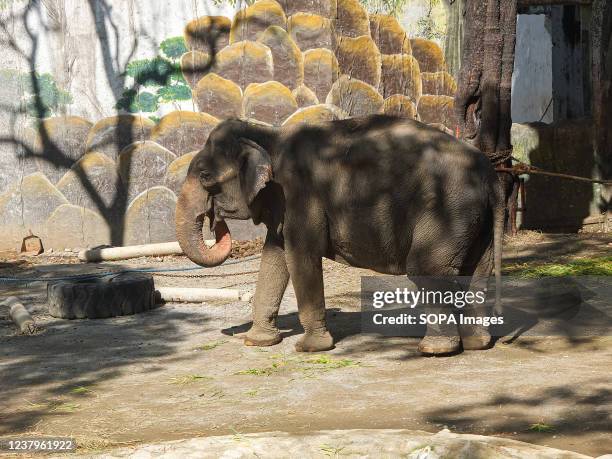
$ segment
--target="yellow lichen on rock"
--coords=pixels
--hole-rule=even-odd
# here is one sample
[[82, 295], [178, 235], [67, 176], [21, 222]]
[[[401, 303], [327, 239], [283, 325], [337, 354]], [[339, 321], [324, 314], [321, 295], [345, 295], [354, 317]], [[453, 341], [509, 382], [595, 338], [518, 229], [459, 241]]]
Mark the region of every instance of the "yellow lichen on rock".
[[443, 52], [438, 44], [430, 40], [419, 38], [411, 39], [412, 54], [418, 61], [422, 72], [430, 72], [446, 71], [446, 66]]
[[384, 100], [383, 113], [388, 115], [408, 118], [413, 119], [417, 119], [417, 108], [413, 101], [407, 96], [400, 94], [395, 94]]
[[371, 35], [374, 41], [382, 54], [411, 54], [412, 52], [410, 41], [405, 31], [397, 19], [391, 16], [379, 14], [370, 14], [369, 16]]
[[123, 194], [124, 190], [114, 161], [104, 154], [99, 152], [89, 152], [82, 157], [60, 180], [57, 185], [58, 190], [67, 198], [70, 203], [96, 211], [100, 211], [99, 205], [101, 204], [109, 210], [117, 197]]
[[316, 95], [311, 89], [304, 85], [301, 85], [292, 91], [292, 93], [297, 103], [299, 108], [320, 104]]
[[325, 17], [313, 14], [305, 13], [296, 13], [289, 18], [287, 29], [293, 39], [303, 52], [310, 49], [321, 48], [326, 48], [331, 49], [333, 40], [332, 25], [331, 21]]
[[382, 97], [375, 88], [365, 82], [350, 78], [343, 74], [333, 85], [326, 99], [326, 103], [337, 106], [353, 117], [365, 116], [367, 115], [381, 113], [384, 101]]
[[283, 125], [286, 126], [304, 123], [309, 124], [315, 124], [323, 122], [341, 119], [345, 119], [349, 117], [349, 115], [338, 107], [330, 104], [319, 104], [317, 105], [309, 106], [300, 109], [293, 114], [285, 121]]
[[194, 99], [200, 111], [205, 112], [219, 119], [223, 119], [233, 117], [240, 117], [242, 114], [242, 91], [236, 83], [221, 77], [214, 73], [210, 73], [199, 81], [196, 87], [193, 91]]
[[368, 14], [366, 10], [358, 0], [337, 0], [337, 7], [333, 16], [333, 22], [335, 33], [339, 36], [358, 37], [364, 35], [370, 35], [370, 26]]
[[171, 152], [167, 149], [153, 141], [146, 141], [144, 142], [137, 142], [126, 147], [118, 156], [118, 169], [124, 188], [128, 196], [128, 201], [130, 201], [137, 195], [146, 189], [155, 186], [163, 184], [167, 168], [176, 159], [176, 155]]
[[250, 40], [254, 41], [258, 39], [261, 33], [271, 26], [276, 25], [285, 28], [287, 20], [285, 14], [281, 5], [274, 0], [259, 0], [251, 5], [238, 11], [235, 15], [232, 24], [230, 34], [230, 43], [234, 43], [246, 40]]
[[365, 82], [375, 87], [379, 86], [381, 78], [381, 55], [375, 43], [369, 35], [364, 35], [356, 38], [346, 37], [339, 37], [335, 53], [339, 64], [340, 73]]
[[417, 108], [420, 119], [422, 122], [427, 124], [434, 123], [441, 123], [453, 131], [453, 129], [456, 125], [454, 113], [454, 100], [452, 97], [440, 95], [423, 95], [419, 101]]
[[231, 20], [223, 16], [203, 16], [189, 22], [184, 29], [184, 36], [186, 44], [190, 50], [196, 50], [211, 54], [223, 48], [229, 44], [229, 37], [231, 25]]
[[205, 113], [200, 113], [185, 111], [174, 111], [164, 116], [153, 130], [151, 134], [151, 140], [156, 142], [176, 155], [180, 156], [192, 151], [201, 149], [204, 145], [210, 133], [219, 122], [217, 118]]
[[184, 181], [186, 177], [189, 166], [193, 158], [199, 152], [195, 151], [186, 154], [174, 160], [167, 168], [165, 180], [165, 185], [176, 194], [179, 194]]
[[262, 33], [258, 41], [268, 47], [272, 53], [274, 69], [273, 76], [274, 80], [281, 83], [289, 88], [293, 89], [302, 84], [304, 75], [303, 57], [299, 48], [291, 37], [283, 28], [276, 26], [271, 26]]
[[70, 204], [63, 204], [56, 208], [47, 220], [45, 224], [46, 230], [44, 237], [45, 249], [53, 248], [58, 249], [104, 245], [111, 243], [111, 230], [109, 224], [99, 213], [86, 208]]
[[222, 77], [230, 80], [237, 84], [244, 90], [250, 83], [262, 83], [273, 79], [273, 59], [271, 49], [262, 44], [250, 41], [240, 41], [232, 44], [220, 51], [216, 57], [214, 68], [215, 73]]
[[126, 245], [132, 245], [176, 241], [174, 220], [176, 203], [176, 196], [171, 190], [164, 186], [155, 186], [140, 193], [130, 204], [125, 215], [125, 226], [124, 237]]
[[124, 147], [136, 141], [143, 141], [148, 139], [151, 131], [156, 124], [149, 119], [139, 115], [125, 114], [120, 114], [102, 119], [95, 123], [88, 133], [86, 144], [86, 152], [94, 151], [106, 154], [113, 161]]
[[419, 64], [413, 56], [395, 54], [397, 55], [382, 55], [382, 73], [381, 82], [379, 89], [383, 97], [387, 98], [396, 94], [402, 94], [408, 96], [413, 102], [417, 103], [422, 93], [422, 84], [420, 74]]
[[270, 81], [265, 83], [249, 85], [245, 91], [243, 101], [243, 113], [245, 117], [251, 118], [274, 125], [281, 125], [286, 118], [298, 108], [296, 100], [289, 89], [280, 83], [275, 81]]
[[307, 50], [304, 54], [304, 84], [311, 89], [316, 95], [319, 101], [324, 101], [332, 86], [339, 76], [339, 67], [337, 59], [335, 55], [331, 50], [323, 48]]
[[336, 0], [279, 0], [279, 1], [287, 16], [302, 12], [305, 13], [309, 13], [329, 17], [336, 12], [337, 4]]
[[194, 89], [199, 81], [211, 70], [211, 62], [210, 57], [207, 53], [199, 51], [190, 51], [183, 54], [180, 59], [180, 66], [183, 76], [191, 88]]
[[433, 73], [425, 72], [421, 73], [421, 77], [423, 86], [423, 94], [454, 96], [457, 90], [457, 85], [453, 77], [448, 72], [442, 71]]

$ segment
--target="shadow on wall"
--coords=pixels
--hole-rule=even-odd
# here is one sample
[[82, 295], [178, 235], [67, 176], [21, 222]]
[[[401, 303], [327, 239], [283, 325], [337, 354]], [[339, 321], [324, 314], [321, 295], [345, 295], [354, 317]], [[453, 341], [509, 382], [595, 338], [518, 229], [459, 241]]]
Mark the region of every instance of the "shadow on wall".
[[[587, 177], [592, 177], [596, 165], [592, 146], [593, 126], [591, 119], [558, 122], [554, 124], [535, 123], [512, 124], [512, 142], [516, 158], [531, 165], [549, 171]], [[599, 208], [595, 198], [598, 194], [593, 184], [585, 183], [538, 175], [531, 175], [526, 179], [525, 194], [527, 211], [522, 215], [521, 228], [526, 229], [537, 229], [556, 232], [575, 232], [587, 225], [593, 225], [593, 229], [600, 229], [598, 223], [603, 223], [605, 216]]]

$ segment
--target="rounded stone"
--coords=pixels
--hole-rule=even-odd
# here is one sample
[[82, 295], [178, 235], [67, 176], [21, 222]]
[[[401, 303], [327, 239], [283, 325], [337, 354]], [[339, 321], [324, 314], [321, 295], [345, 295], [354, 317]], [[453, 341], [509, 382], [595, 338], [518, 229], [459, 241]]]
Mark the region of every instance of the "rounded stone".
[[89, 209], [71, 204], [63, 204], [56, 208], [47, 220], [45, 225], [47, 229], [44, 240], [45, 248], [63, 249], [69, 247], [92, 247], [111, 243], [111, 231], [108, 224], [100, 214]]
[[89, 132], [86, 143], [86, 152], [94, 152], [102, 153], [112, 160], [116, 159], [121, 150], [131, 143], [138, 141], [143, 141], [148, 139], [155, 123], [149, 119], [138, 115], [123, 114], [105, 118], [95, 123]]
[[238, 11], [235, 15], [232, 24], [230, 34], [230, 43], [234, 43], [246, 40], [256, 41], [262, 33], [270, 26], [279, 26], [285, 29], [287, 20], [281, 4], [274, 0], [259, 0], [251, 5]]
[[305, 85], [301, 85], [292, 91], [292, 92], [297, 104], [300, 108], [319, 104], [319, 101], [315, 93]]
[[323, 48], [307, 50], [304, 54], [304, 84], [315, 93], [319, 101], [324, 101], [332, 86], [339, 76], [339, 66], [335, 55], [331, 50]]
[[334, 16], [334, 28], [335, 32], [338, 36], [357, 37], [364, 35], [370, 35], [370, 25], [367, 11], [361, 4], [359, 0], [337, 0], [337, 6]]
[[214, 73], [210, 73], [199, 81], [193, 92], [195, 100], [200, 111], [205, 112], [219, 119], [223, 119], [233, 117], [240, 117], [242, 114], [242, 90], [236, 83], [221, 77]]
[[288, 33], [283, 28], [276, 26], [271, 26], [263, 32], [258, 41], [268, 47], [271, 51], [273, 59], [274, 70], [273, 75], [274, 80], [277, 81], [291, 89], [297, 88], [303, 81], [304, 74], [303, 59], [301, 51]]
[[106, 209], [110, 209], [118, 195], [124, 193], [121, 181], [117, 172], [115, 162], [104, 154], [97, 152], [91, 152], [84, 155], [60, 180], [57, 185], [59, 191], [63, 193], [70, 203], [79, 206], [102, 213], [97, 203], [103, 205]]
[[423, 94], [454, 96], [457, 90], [457, 85], [453, 77], [447, 72], [441, 71], [433, 73], [425, 72], [421, 73], [421, 77], [423, 89]]
[[79, 116], [62, 116], [49, 118], [40, 122], [32, 131], [32, 149], [35, 155], [35, 160], [37, 167], [52, 183], [56, 183], [75, 162], [82, 157], [85, 152], [87, 136], [93, 124]]
[[400, 94], [396, 94], [384, 100], [383, 113], [388, 115], [408, 118], [417, 119], [417, 108], [413, 101], [407, 96]]
[[167, 168], [164, 184], [177, 195], [179, 195], [182, 186], [186, 177], [189, 166], [193, 158], [198, 152], [194, 151], [184, 155], [174, 160]]
[[376, 114], [382, 111], [384, 101], [382, 97], [374, 87], [360, 80], [352, 79], [345, 75], [343, 75], [335, 82], [326, 99], [326, 104], [336, 105], [347, 113], [352, 117], [366, 116], [372, 114]]
[[371, 36], [382, 54], [412, 54], [410, 40], [405, 31], [397, 19], [391, 16], [379, 14], [369, 14]]
[[337, 0], [279, 0], [280, 3], [287, 16], [289, 16], [298, 13], [309, 13], [327, 17], [331, 17], [334, 14], [337, 7]]
[[210, 57], [207, 53], [199, 51], [189, 51], [181, 56], [180, 63], [181, 71], [189, 86], [194, 89], [199, 81], [211, 70], [211, 64]]
[[157, 143], [176, 155], [180, 156], [189, 152], [202, 149], [210, 133], [219, 122], [217, 118], [205, 113], [200, 113], [185, 111], [174, 111], [164, 116], [153, 130], [151, 134], [151, 140]]
[[285, 121], [283, 125], [286, 126], [303, 123], [310, 124], [314, 124], [329, 121], [348, 118], [350, 116], [338, 107], [333, 105], [325, 104], [320, 104], [312, 106], [306, 107], [300, 109], [293, 114]]
[[26, 176], [19, 182], [12, 186], [0, 196], [0, 218], [3, 228], [3, 244], [9, 243], [15, 247], [18, 240], [27, 235], [29, 230], [43, 238], [45, 234], [45, 223], [48, 218], [58, 206], [69, 203], [66, 198], [40, 171]]
[[120, 154], [118, 158], [118, 168], [123, 187], [127, 192], [129, 202], [143, 191], [154, 186], [163, 185], [165, 181], [166, 172], [170, 164], [176, 159], [176, 155], [160, 145], [152, 141], [146, 141], [132, 144], [126, 147]]
[[331, 49], [333, 41], [332, 24], [328, 18], [314, 14], [304, 13], [296, 13], [289, 18], [287, 27], [288, 31], [295, 42], [303, 52], [310, 49], [321, 48]]
[[452, 97], [440, 95], [423, 95], [420, 99], [417, 107], [419, 116], [421, 121], [426, 124], [435, 123], [439, 123], [444, 125], [453, 131], [453, 129], [456, 125], [454, 113], [454, 100]]
[[379, 89], [382, 95], [386, 98], [396, 94], [402, 94], [408, 96], [413, 102], [417, 103], [422, 93], [422, 87], [419, 64], [415, 58], [409, 55], [382, 55], [382, 73], [381, 82]]
[[285, 86], [275, 81], [271, 81], [265, 83], [249, 85], [245, 92], [243, 102], [243, 112], [246, 117], [251, 118], [278, 126], [292, 113], [298, 108], [297, 103], [290, 90]]
[[135, 245], [176, 241], [174, 217], [176, 204], [176, 196], [171, 190], [164, 186], [156, 186], [142, 192], [131, 202], [126, 212], [125, 223], [124, 244], [129, 245]]
[[411, 38], [412, 55], [418, 60], [420, 68], [422, 72], [433, 72], [444, 71], [446, 70], [446, 66], [442, 50], [438, 44], [430, 40], [419, 38]]
[[202, 16], [191, 21], [187, 24], [184, 30], [184, 35], [185, 41], [189, 49], [193, 51], [201, 51], [212, 55], [214, 51], [221, 50], [229, 44], [229, 37], [231, 25], [231, 20], [223, 16]]
[[336, 49], [336, 55], [339, 65], [340, 73], [365, 82], [375, 87], [379, 86], [381, 78], [381, 55], [376, 45], [370, 36], [364, 35], [356, 38], [346, 37], [339, 37]]
[[242, 41], [234, 43], [220, 51], [217, 55], [214, 67], [214, 71], [220, 76], [230, 80], [239, 85], [244, 90], [250, 83], [261, 83], [272, 80], [274, 71], [272, 53], [268, 47], [260, 43], [249, 41]]

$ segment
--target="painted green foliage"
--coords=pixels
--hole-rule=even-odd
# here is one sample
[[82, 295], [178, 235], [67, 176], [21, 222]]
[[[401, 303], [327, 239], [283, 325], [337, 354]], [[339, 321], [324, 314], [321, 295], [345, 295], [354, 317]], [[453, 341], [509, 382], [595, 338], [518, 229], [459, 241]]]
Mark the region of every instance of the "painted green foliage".
[[0, 72], [0, 85], [4, 88], [10, 88], [13, 94], [23, 94], [23, 98], [12, 102], [16, 109], [24, 109], [31, 116], [37, 118], [44, 118], [61, 114], [66, 106], [72, 103], [72, 98], [70, 94], [61, 88], [60, 88], [52, 75], [48, 73], [40, 74], [36, 72], [32, 73], [28, 73], [10, 69], [5, 69]]
[[157, 111], [160, 103], [166, 103], [175, 101], [188, 100], [192, 98], [191, 90], [184, 79], [180, 69], [179, 59], [187, 50], [183, 37], [173, 37], [165, 40], [160, 44], [161, 54], [151, 59], [142, 59], [133, 61], [128, 64], [125, 72], [133, 81], [132, 87], [126, 89], [117, 103], [116, 108], [125, 110], [132, 113], [141, 112], [149, 113]]

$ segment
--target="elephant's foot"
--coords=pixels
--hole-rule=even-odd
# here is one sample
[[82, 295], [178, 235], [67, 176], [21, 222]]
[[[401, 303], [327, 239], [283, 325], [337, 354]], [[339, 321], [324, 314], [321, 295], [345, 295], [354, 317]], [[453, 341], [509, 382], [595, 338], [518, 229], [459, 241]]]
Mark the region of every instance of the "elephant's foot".
[[461, 340], [459, 336], [436, 336], [426, 335], [420, 342], [417, 349], [422, 353], [428, 355], [433, 355], [450, 354], [460, 350]]
[[275, 328], [264, 328], [255, 324], [253, 324], [251, 328], [244, 337], [244, 344], [247, 346], [253, 346], [264, 347], [276, 345], [282, 341], [282, 337], [279, 330]]
[[491, 342], [491, 336], [486, 328], [479, 326], [471, 326], [473, 327], [466, 328], [462, 327], [460, 328], [462, 345], [464, 350], [480, 350], [489, 349]]
[[298, 341], [295, 346], [296, 351], [301, 352], [317, 352], [330, 350], [334, 348], [333, 338], [327, 330], [323, 332], [306, 332]]

